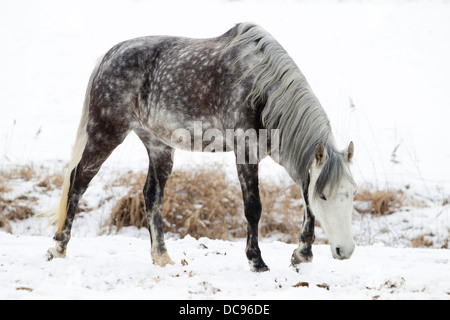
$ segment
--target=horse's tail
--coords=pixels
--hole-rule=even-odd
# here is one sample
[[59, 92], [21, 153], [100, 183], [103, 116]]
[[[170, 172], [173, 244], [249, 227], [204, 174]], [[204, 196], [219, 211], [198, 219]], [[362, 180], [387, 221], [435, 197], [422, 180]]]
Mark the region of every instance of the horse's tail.
[[58, 233], [63, 231], [66, 218], [69, 194], [71, 186], [76, 176], [77, 167], [80, 162], [87, 143], [88, 137], [87, 128], [90, 100], [90, 95], [92, 84], [97, 73], [103, 57], [100, 59], [91, 75], [86, 92], [82, 114], [82, 116], [79, 125], [71, 159], [68, 166], [65, 176], [62, 188], [62, 192], [59, 204], [51, 213], [52, 217], [50, 224], [55, 224], [57, 221]]

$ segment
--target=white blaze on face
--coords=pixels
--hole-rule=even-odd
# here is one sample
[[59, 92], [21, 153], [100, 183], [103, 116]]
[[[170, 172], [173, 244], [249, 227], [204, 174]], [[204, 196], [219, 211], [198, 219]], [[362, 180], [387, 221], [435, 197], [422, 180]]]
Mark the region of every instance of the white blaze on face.
[[[330, 186], [326, 186], [322, 194], [316, 194], [315, 189], [317, 180], [320, 174], [327, 157], [326, 152], [322, 156], [322, 161], [316, 157], [310, 171], [310, 183], [308, 191], [310, 208], [322, 227], [329, 240], [333, 257], [337, 259], [346, 259], [350, 258], [355, 248], [355, 242], [353, 238], [351, 229], [352, 223], [353, 199], [357, 189], [353, 182], [344, 177], [341, 180], [338, 185], [331, 190]], [[353, 152], [353, 144], [351, 144], [348, 149], [344, 152], [347, 162], [350, 162]]]
[[310, 208], [322, 227], [329, 240], [333, 256], [338, 259], [345, 259], [350, 258], [354, 250], [355, 246], [351, 228], [352, 224], [353, 198], [356, 189], [352, 183], [348, 183], [342, 182], [340, 186], [331, 194], [328, 187], [327, 187], [322, 195], [314, 196], [314, 189], [309, 191], [310, 197]]

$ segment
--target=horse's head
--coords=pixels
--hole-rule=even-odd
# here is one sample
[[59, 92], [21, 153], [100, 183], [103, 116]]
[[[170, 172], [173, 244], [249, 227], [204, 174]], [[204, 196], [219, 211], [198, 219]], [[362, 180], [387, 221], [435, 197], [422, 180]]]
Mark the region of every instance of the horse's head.
[[308, 199], [310, 208], [322, 227], [329, 240], [333, 257], [337, 259], [346, 259], [350, 258], [355, 248], [355, 243], [352, 234], [351, 225], [353, 206], [353, 199], [357, 189], [352, 177], [349, 167], [354, 153], [354, 147], [351, 141], [349, 147], [342, 152], [336, 152], [331, 148], [327, 148], [321, 142], [316, 146], [314, 159], [310, 169], [310, 180], [308, 188]]

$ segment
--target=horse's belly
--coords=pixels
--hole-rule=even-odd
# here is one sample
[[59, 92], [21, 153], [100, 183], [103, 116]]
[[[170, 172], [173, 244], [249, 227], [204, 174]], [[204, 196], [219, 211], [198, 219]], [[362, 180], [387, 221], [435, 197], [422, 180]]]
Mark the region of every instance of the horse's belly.
[[166, 144], [174, 148], [188, 151], [207, 152], [216, 152], [233, 151], [231, 150], [226, 150], [226, 131], [222, 123], [217, 119], [186, 119], [184, 116], [180, 117], [165, 114], [167, 115], [150, 120], [149, 128], [153, 135]]

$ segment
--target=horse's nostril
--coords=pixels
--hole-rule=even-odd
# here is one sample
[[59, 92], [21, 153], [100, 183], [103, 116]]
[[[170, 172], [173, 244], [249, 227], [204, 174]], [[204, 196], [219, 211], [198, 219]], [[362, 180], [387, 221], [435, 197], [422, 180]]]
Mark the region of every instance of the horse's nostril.
[[342, 258], [341, 251], [340, 247], [336, 247], [336, 255], [339, 257], [337, 258]]

